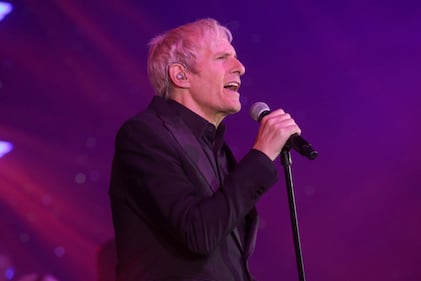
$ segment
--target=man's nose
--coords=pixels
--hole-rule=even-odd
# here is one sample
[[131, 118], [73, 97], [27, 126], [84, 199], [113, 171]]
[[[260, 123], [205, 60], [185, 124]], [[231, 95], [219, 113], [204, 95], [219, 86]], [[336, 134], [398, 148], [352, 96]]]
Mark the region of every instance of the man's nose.
[[234, 58], [234, 71], [232, 72], [237, 73], [241, 76], [245, 73], [245, 66], [236, 58]]

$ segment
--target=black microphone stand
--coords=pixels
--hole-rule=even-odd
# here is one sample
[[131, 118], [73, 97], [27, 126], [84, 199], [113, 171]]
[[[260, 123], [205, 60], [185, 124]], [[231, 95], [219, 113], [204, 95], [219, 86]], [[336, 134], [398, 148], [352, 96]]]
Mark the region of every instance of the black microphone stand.
[[291, 160], [290, 149], [287, 147], [282, 150], [281, 155], [281, 162], [284, 167], [288, 195], [288, 199], [290, 211], [291, 223], [292, 227], [295, 250], [296, 259], [299, 277], [299, 281], [306, 281], [305, 276], [303, 260], [301, 246], [299, 229], [298, 224], [294, 192], [292, 176], [291, 167]]

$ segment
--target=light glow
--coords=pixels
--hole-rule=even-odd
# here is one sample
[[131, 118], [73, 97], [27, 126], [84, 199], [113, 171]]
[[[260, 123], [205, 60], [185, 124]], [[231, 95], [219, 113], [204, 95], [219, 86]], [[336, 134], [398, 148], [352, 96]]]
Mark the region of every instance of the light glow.
[[0, 21], [8, 14], [13, 10], [13, 8], [12, 4], [0, 1]]
[[13, 149], [13, 145], [11, 143], [3, 141], [0, 141], [0, 158], [2, 157]]

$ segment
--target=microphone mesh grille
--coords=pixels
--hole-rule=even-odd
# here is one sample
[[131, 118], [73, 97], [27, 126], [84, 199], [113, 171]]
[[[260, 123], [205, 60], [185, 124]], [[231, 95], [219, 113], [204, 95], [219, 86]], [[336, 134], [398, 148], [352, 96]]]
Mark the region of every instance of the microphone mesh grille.
[[260, 115], [265, 111], [270, 111], [270, 109], [269, 107], [266, 103], [262, 102], [255, 102], [250, 108], [249, 113], [252, 119], [256, 120], [254, 121], [259, 121]]

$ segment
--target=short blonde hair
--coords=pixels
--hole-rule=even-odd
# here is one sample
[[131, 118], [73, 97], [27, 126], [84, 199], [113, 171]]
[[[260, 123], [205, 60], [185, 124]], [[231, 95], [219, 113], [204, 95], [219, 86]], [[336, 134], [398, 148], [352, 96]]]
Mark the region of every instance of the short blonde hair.
[[191, 71], [195, 72], [195, 66], [198, 50], [206, 44], [202, 39], [210, 35], [214, 38], [221, 36], [225, 36], [230, 43], [232, 40], [232, 35], [229, 29], [219, 24], [215, 19], [208, 18], [195, 21], [175, 28], [153, 38], [149, 44], [149, 52], [147, 64], [147, 69], [149, 78], [156, 95], [162, 96], [167, 99], [170, 95], [171, 85], [168, 75], [168, 69], [171, 64], [178, 63], [183, 65]]

